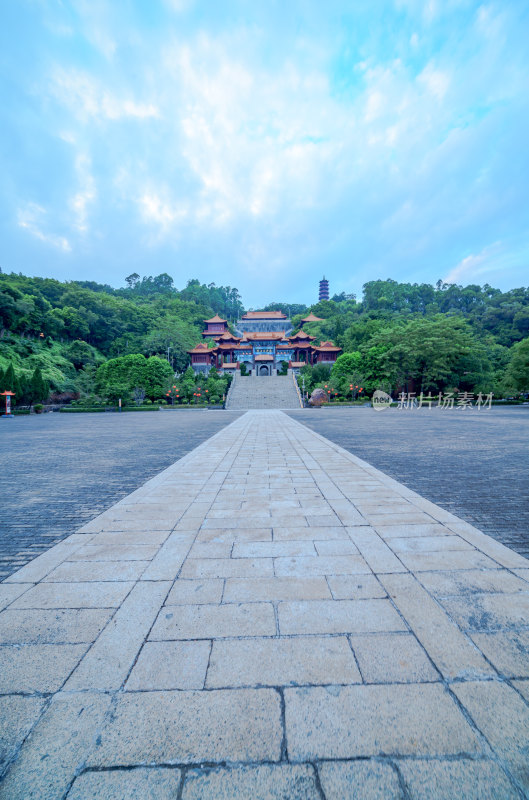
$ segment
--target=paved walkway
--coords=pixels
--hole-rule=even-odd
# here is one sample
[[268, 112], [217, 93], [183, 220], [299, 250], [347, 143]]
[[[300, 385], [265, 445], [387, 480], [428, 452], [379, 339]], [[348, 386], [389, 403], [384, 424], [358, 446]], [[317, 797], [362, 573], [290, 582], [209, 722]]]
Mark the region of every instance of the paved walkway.
[[88, 524], [0, 584], [0, 720], [0, 739], [5, 765], [0, 798], [124, 800], [130, 798], [341, 800], [348, 798], [521, 798], [529, 787], [529, 562], [280, 412], [249, 412]]
[[5, 464], [0, 485], [0, 581], [63, 539], [76, 529], [124, 497], [238, 417], [240, 413], [221, 410], [170, 409], [158, 412], [89, 413], [71, 414], [52, 413], [17, 417], [12, 421], [0, 420], [0, 463]]
[[321, 409], [310, 409], [287, 412], [295, 419], [348, 450], [430, 500], [463, 519], [529, 559], [529, 471], [528, 467], [529, 410], [527, 406], [493, 406], [491, 410], [424, 409], [402, 410], [394, 408], [377, 413], [370, 407], [351, 408], [326, 406]]

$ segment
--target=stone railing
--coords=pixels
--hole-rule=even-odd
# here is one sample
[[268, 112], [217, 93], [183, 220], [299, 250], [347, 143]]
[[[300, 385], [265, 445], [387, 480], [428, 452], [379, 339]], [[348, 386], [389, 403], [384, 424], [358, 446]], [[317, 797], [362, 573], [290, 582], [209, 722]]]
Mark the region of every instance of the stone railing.
[[301, 409], [302, 408], [304, 408], [304, 404], [296, 377], [296, 376], [292, 370], [291, 374], [294, 384], [298, 397]]
[[240, 378], [238, 371], [234, 371], [232, 380], [227, 393], [224, 405], [224, 408], [227, 409], [229, 408], [230, 395], [231, 395], [233, 388], [238, 378]]

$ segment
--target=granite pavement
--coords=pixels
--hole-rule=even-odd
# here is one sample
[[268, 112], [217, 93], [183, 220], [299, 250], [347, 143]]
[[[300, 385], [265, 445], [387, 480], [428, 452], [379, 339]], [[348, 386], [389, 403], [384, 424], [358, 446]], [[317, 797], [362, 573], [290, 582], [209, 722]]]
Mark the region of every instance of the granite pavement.
[[522, 798], [529, 794], [529, 561], [520, 555], [280, 411], [248, 412], [0, 583], [0, 795], [1, 799], [128, 798], [343, 800], [347, 798]]

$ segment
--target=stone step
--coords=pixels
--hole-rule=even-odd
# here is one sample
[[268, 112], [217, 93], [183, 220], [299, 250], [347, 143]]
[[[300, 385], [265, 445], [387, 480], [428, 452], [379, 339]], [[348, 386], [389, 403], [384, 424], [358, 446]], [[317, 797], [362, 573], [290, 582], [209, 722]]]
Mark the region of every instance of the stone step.
[[285, 376], [241, 376], [236, 374], [232, 385], [226, 407], [230, 409], [294, 409], [300, 407], [298, 395], [291, 375]]

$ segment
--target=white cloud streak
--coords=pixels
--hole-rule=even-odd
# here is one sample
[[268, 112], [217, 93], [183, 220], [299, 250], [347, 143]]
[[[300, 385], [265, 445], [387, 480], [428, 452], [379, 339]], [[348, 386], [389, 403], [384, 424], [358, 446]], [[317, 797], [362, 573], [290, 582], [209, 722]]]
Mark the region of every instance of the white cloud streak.
[[124, 118], [133, 118], [141, 120], [159, 117], [159, 110], [156, 105], [150, 102], [138, 102], [129, 95], [111, 91], [105, 87], [94, 77], [83, 71], [68, 71], [58, 68], [53, 77], [51, 87], [52, 93], [61, 104], [67, 107], [74, 116], [82, 120], [89, 118], [95, 119], [116, 121]]
[[471, 254], [465, 257], [454, 267], [449, 272], [444, 279], [444, 283], [458, 283], [462, 282], [466, 283], [478, 279], [482, 275], [488, 272], [491, 272], [501, 267], [502, 251], [502, 243], [499, 241], [485, 247], [478, 254]]
[[42, 229], [45, 222], [47, 214], [46, 209], [39, 205], [34, 203], [30, 203], [23, 209], [19, 209], [17, 217], [18, 226], [26, 231], [34, 237], [45, 243], [50, 245], [64, 252], [69, 252], [72, 250], [69, 240], [62, 236], [47, 232]]
[[86, 234], [88, 230], [88, 210], [90, 205], [95, 201], [97, 194], [95, 180], [90, 170], [91, 168], [90, 159], [84, 154], [78, 154], [75, 165], [79, 180], [80, 188], [71, 199], [70, 205], [74, 212], [74, 227], [81, 233]]

